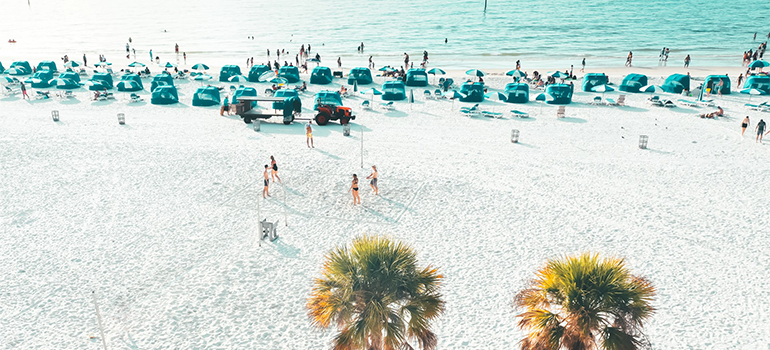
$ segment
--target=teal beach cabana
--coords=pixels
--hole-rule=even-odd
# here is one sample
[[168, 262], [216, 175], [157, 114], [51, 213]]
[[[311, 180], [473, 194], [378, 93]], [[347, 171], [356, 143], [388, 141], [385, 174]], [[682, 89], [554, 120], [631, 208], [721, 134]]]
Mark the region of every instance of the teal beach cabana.
[[90, 83], [89, 90], [96, 91], [104, 90], [113, 88], [113, 80], [111, 75], [107, 73], [95, 73], [89, 81]]
[[219, 90], [215, 87], [211, 86], [206, 86], [200, 87], [194, 93], [192, 101], [192, 105], [198, 107], [203, 107], [219, 105], [221, 103]]
[[678, 74], [673, 74], [667, 78], [664, 83], [661, 87], [665, 92], [678, 94], [685, 90], [690, 90], [690, 78], [688, 75]]
[[337, 106], [342, 106], [343, 104], [339, 91], [321, 91], [314, 95], [314, 104], [313, 109], [317, 111], [319, 104], [327, 104]]
[[143, 89], [143, 85], [141, 79], [137, 74], [130, 73], [128, 74], [124, 74], [121, 79], [116, 85], [118, 91], [126, 92], [139, 91]]
[[633, 73], [626, 76], [623, 80], [621, 84], [618, 89], [621, 91], [629, 92], [633, 93], [637, 93], [641, 92], [640, 88], [648, 85], [648, 79], [646, 75]]
[[371, 72], [368, 68], [359, 67], [351, 69], [348, 79], [348, 84], [352, 85], [356, 82], [359, 86], [362, 85], [371, 84], [373, 80]]
[[[276, 91], [274, 95], [274, 97], [279, 98], [283, 98], [298, 97], [298, 93], [296, 90], [292, 89], [281, 89], [277, 91]], [[273, 102], [273, 109], [283, 109], [284, 107], [284, 102], [275, 101], [277, 102]]]
[[25, 75], [32, 74], [32, 69], [30, 65], [27, 61], [17, 61], [12, 63], [10, 67], [3, 72], [9, 75]]
[[249, 82], [260, 82], [260, 78], [265, 72], [269, 72], [272, 70], [266, 65], [255, 65], [250, 68], [247, 78]]
[[525, 83], [508, 83], [505, 87], [506, 102], [511, 103], [527, 103], [529, 100], [529, 85]]
[[381, 98], [385, 101], [398, 101], [406, 99], [405, 84], [401, 81], [386, 81], [382, 86], [382, 93]]
[[[257, 95], [257, 91], [256, 89], [252, 87], [247, 87], [241, 86], [236, 89], [236, 90], [233, 95], [231, 103], [235, 104], [239, 103], [239, 98], [243, 96], [246, 97], [256, 97]], [[256, 106], [257, 102], [256, 101], [252, 101], [252, 107]]]
[[603, 73], [588, 73], [583, 77], [582, 88], [583, 92], [592, 92], [594, 87], [608, 84], [608, 77]]
[[151, 104], [158, 105], [165, 105], [177, 103], [179, 102], [177, 90], [173, 85], [163, 85], [153, 89], [151, 99]]
[[55, 62], [51, 61], [41, 61], [37, 66], [36, 70], [38, 71], [42, 71], [47, 70], [51, 72], [57, 72], [57, 68]]
[[730, 78], [725, 75], [710, 75], [705, 78], [704, 83], [704, 87], [711, 87], [711, 94], [716, 94], [720, 93], [719, 91], [716, 91], [721, 80], [722, 84], [723, 84], [721, 88], [721, 94], [725, 95], [726, 94], [730, 94], [731, 89], [731, 85]]
[[319, 66], [314, 68], [311, 74], [310, 81], [311, 84], [316, 84], [323, 85], [330, 84], [333, 79], [332, 73], [330, 68], [321, 66]]
[[154, 92], [157, 87], [162, 86], [174, 86], [173, 77], [169, 74], [165, 73], [161, 73], [154, 76], [151, 82], [151, 91], [153, 91]]
[[278, 76], [279, 77], [286, 79], [287, 83], [295, 83], [300, 81], [299, 71], [297, 67], [293, 66], [284, 66], [279, 69]]
[[571, 103], [571, 99], [573, 94], [573, 86], [566, 84], [551, 84], [545, 89], [545, 94], [550, 95], [553, 99], [546, 99], [546, 103], [549, 104], [565, 105]]
[[42, 70], [36, 72], [32, 77], [25, 80], [25, 82], [29, 83], [32, 88], [47, 88], [51, 86], [53, 81], [53, 72], [48, 70]]
[[744, 89], [739, 92], [748, 94], [751, 89], [755, 89], [763, 93], [761, 95], [770, 95], [770, 77], [761, 75], [755, 75], [753, 76], [749, 76], [744, 83], [743, 88]]
[[428, 86], [428, 75], [424, 69], [409, 69], [406, 74], [406, 83], [405, 81], [406, 86], [423, 87]]
[[228, 82], [230, 77], [238, 75], [241, 75], [241, 71], [239, 66], [235, 65], [226, 65], [221, 68], [220, 72], [219, 81], [222, 82]]
[[484, 99], [484, 84], [479, 82], [465, 82], [461, 87], [460, 92], [466, 96], [464, 97], [460, 96], [459, 100], [462, 102], [482, 102]]

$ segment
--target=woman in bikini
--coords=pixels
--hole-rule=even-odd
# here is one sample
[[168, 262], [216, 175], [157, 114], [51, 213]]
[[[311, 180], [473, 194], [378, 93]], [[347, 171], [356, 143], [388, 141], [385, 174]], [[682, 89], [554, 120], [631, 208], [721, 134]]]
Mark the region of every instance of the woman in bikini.
[[271, 176], [274, 183], [276, 178], [277, 178], [279, 182], [283, 182], [282, 181], [278, 175], [277, 173], [278, 169], [276, 161], [273, 156], [270, 156], [271, 162], [271, 166], [272, 170], [271, 171]]
[[372, 166], [373, 171], [367, 178], [367, 179], [371, 179], [370, 184], [371, 187], [373, 191], [374, 195], [378, 195], [378, 184], [377, 186], [378, 178], [378, 172], [376, 166]]
[[353, 205], [360, 204], [361, 204], [361, 202], [359, 194], [358, 179], [356, 174], [353, 174], [353, 179], [351, 185], [348, 192], [352, 192], [353, 197], [354, 201]]
[[746, 116], [741, 125], [742, 132], [741, 133], [742, 138], [745, 132], [745, 131], [750, 124], [749, 116]]

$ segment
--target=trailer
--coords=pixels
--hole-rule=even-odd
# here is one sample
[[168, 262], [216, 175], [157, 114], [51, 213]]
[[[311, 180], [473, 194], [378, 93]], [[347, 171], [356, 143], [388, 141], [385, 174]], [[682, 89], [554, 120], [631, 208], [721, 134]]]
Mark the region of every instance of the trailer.
[[[278, 98], [271, 97], [242, 96], [238, 98], [238, 103], [234, 105], [236, 114], [243, 118], [244, 122], [248, 124], [257, 119], [268, 119], [275, 116], [283, 118], [283, 123], [287, 125], [291, 124], [294, 120], [299, 118], [301, 111], [301, 100], [297, 97]], [[253, 109], [253, 102], [271, 102], [274, 108], [271, 114], [268, 110], [261, 110]]]

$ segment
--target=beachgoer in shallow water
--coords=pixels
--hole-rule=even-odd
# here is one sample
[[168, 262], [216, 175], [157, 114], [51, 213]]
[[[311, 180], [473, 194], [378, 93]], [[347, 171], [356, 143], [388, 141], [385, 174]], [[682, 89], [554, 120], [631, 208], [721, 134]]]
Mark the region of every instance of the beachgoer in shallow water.
[[627, 57], [627, 62], [626, 60], [625, 66], [630, 67], [632, 66], [632, 61], [633, 55], [631, 51], [630, 51]]
[[688, 54], [685, 59], [684, 62], [684, 67], [689, 67], [689, 66], [691, 59], [689, 54]]
[[348, 191], [349, 193], [352, 192], [353, 200], [354, 200], [353, 205], [360, 204], [361, 204], [361, 202], [360, 197], [358, 192], [359, 190], [358, 183], [358, 179], [356, 174], [353, 174], [353, 181], [352, 179], [351, 185]]
[[741, 136], [743, 137], [745, 132], [747, 128], [750, 124], [750, 121], [749, 116], [746, 116], [741, 125]]

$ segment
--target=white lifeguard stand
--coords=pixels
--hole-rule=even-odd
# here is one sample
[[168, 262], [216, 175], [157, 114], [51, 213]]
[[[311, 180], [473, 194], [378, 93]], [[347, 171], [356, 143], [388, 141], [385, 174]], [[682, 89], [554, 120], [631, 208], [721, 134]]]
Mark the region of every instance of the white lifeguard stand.
[[640, 135], [639, 140], [639, 148], [642, 149], [647, 149], [648, 140], [648, 136], [646, 135]]
[[53, 122], [58, 122], [59, 120], [59, 111], [57, 110], [52, 110], [51, 114]]

